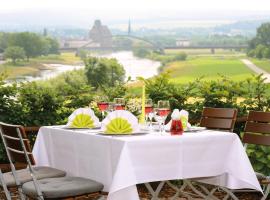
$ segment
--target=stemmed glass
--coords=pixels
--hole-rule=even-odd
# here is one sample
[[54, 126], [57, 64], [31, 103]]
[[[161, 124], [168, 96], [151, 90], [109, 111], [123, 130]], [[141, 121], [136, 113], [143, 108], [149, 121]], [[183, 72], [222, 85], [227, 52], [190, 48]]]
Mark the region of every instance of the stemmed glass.
[[170, 106], [169, 101], [164, 100], [160, 100], [159, 102], [158, 100], [157, 114], [157, 118], [156, 118], [159, 124], [161, 134], [162, 133], [166, 132], [165, 131], [165, 121], [170, 112]]
[[114, 101], [114, 110], [125, 110], [125, 102], [124, 98], [115, 98]]
[[147, 122], [149, 118], [150, 123], [149, 124], [150, 131], [152, 129], [152, 125], [153, 113], [153, 106], [152, 99], [146, 99], [145, 102], [145, 116], [146, 122]]
[[104, 100], [102, 101], [101, 101], [97, 103], [98, 107], [101, 112], [102, 116], [102, 119], [106, 118], [105, 117], [105, 112], [108, 108], [109, 106], [109, 102], [108, 102]]

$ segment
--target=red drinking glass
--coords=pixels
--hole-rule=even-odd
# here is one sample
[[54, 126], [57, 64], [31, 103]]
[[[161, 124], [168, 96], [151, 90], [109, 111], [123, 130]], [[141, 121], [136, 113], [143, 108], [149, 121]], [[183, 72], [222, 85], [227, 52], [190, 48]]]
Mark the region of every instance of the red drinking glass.
[[170, 111], [170, 109], [166, 108], [159, 108], [158, 111], [158, 115], [163, 117], [167, 117], [169, 115]]
[[153, 112], [153, 106], [149, 105], [146, 105], [145, 108], [145, 114], [148, 115], [148, 114]]
[[124, 98], [115, 98], [114, 101], [114, 110], [125, 110], [125, 102]]
[[100, 111], [106, 111], [108, 109], [109, 103], [107, 102], [99, 102], [98, 105]]
[[125, 110], [125, 105], [117, 104], [115, 104], [114, 107], [115, 110]]
[[172, 120], [172, 123], [170, 129], [171, 135], [182, 135], [184, 130], [183, 129], [182, 123], [181, 120]]

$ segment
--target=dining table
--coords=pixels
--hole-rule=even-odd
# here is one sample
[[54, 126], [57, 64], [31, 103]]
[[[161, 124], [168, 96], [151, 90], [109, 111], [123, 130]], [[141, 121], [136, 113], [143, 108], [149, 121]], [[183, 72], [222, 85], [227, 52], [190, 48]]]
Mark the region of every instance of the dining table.
[[164, 134], [154, 131], [143, 131], [139, 134], [121, 135], [107, 135], [102, 133], [100, 129], [71, 129], [61, 126], [45, 126], [40, 128], [33, 149], [33, 153], [37, 166], [48, 166], [57, 168], [66, 171], [68, 175], [84, 177], [92, 179], [102, 183], [104, 186], [104, 192], [108, 192], [107, 200], [139, 200], [136, 184], [170, 180], [184, 180], [189, 179], [230, 189], [240, 189], [247, 188], [262, 191], [251, 164], [240, 139], [238, 135], [234, 133], [216, 130], [201, 129], [197, 131], [189, 131], [185, 132], [181, 135], [171, 135], [169, 132]]

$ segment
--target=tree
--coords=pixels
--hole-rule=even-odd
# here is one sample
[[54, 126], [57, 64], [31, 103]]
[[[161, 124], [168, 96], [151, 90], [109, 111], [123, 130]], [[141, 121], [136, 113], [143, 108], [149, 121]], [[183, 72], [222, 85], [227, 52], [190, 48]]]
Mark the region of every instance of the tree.
[[36, 57], [43, 54], [44, 50], [44, 42], [42, 39], [42, 37], [34, 33], [27, 32], [23, 32], [21, 33], [13, 33], [10, 38], [9, 41], [9, 46], [19, 46], [24, 49], [27, 60], [32, 57]]
[[265, 48], [263, 52], [263, 56], [264, 58], [268, 58], [269, 60], [270, 56], [270, 48]]
[[20, 59], [24, 59], [25, 57], [25, 52], [23, 48], [16, 46], [13, 46], [6, 48], [4, 52], [4, 56], [5, 58], [9, 58], [12, 59], [13, 64], [16, 64], [16, 60]]
[[252, 56], [253, 55], [257, 57], [258, 58], [268, 57], [269, 58], [267, 50], [264, 49], [270, 48], [270, 36], [269, 38], [270, 32], [270, 23], [264, 23], [257, 29], [257, 33], [255, 37], [249, 42], [249, 47], [248, 56]]
[[49, 53], [52, 54], [59, 54], [59, 44], [57, 40], [49, 37], [46, 37], [45, 39], [49, 44]]
[[264, 45], [260, 44], [256, 46], [258, 47], [255, 48], [255, 54], [256, 58], [260, 58], [259, 59], [263, 58], [263, 55], [265, 54], [263, 54], [266, 48]]
[[260, 44], [270, 47], [270, 23], [265, 23], [261, 25], [257, 30], [256, 38], [258, 39], [259, 44]]
[[118, 82], [122, 82], [124, 81], [125, 71], [122, 65], [119, 64], [116, 59], [99, 58], [91, 57], [85, 60], [86, 71], [86, 75], [89, 83], [97, 89], [100, 86], [102, 86], [107, 87], [105, 86], [113, 87], [118, 80]]
[[0, 52], [3, 52], [8, 46], [8, 42], [9, 34], [7, 33], [0, 32]]

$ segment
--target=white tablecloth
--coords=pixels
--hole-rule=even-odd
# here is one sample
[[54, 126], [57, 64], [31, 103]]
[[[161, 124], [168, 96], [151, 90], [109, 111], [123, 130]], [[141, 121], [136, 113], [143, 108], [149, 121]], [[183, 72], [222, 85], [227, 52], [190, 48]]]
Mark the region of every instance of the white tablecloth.
[[95, 131], [75, 130], [67, 130], [55, 127], [42, 127], [39, 131], [33, 151], [37, 166], [49, 166], [61, 169], [67, 171], [69, 175], [86, 177], [100, 182], [104, 184], [104, 191], [109, 192], [108, 200], [139, 200], [136, 184], [140, 183], [165, 180], [196, 178], [204, 182], [224, 186], [231, 189], [249, 188], [261, 191], [260, 186], [241, 142], [236, 134], [232, 133], [206, 130], [201, 132], [193, 133], [185, 133], [181, 136], [167, 136], [155, 134], [151, 134], [139, 136], [102, 136], [95, 133]]

